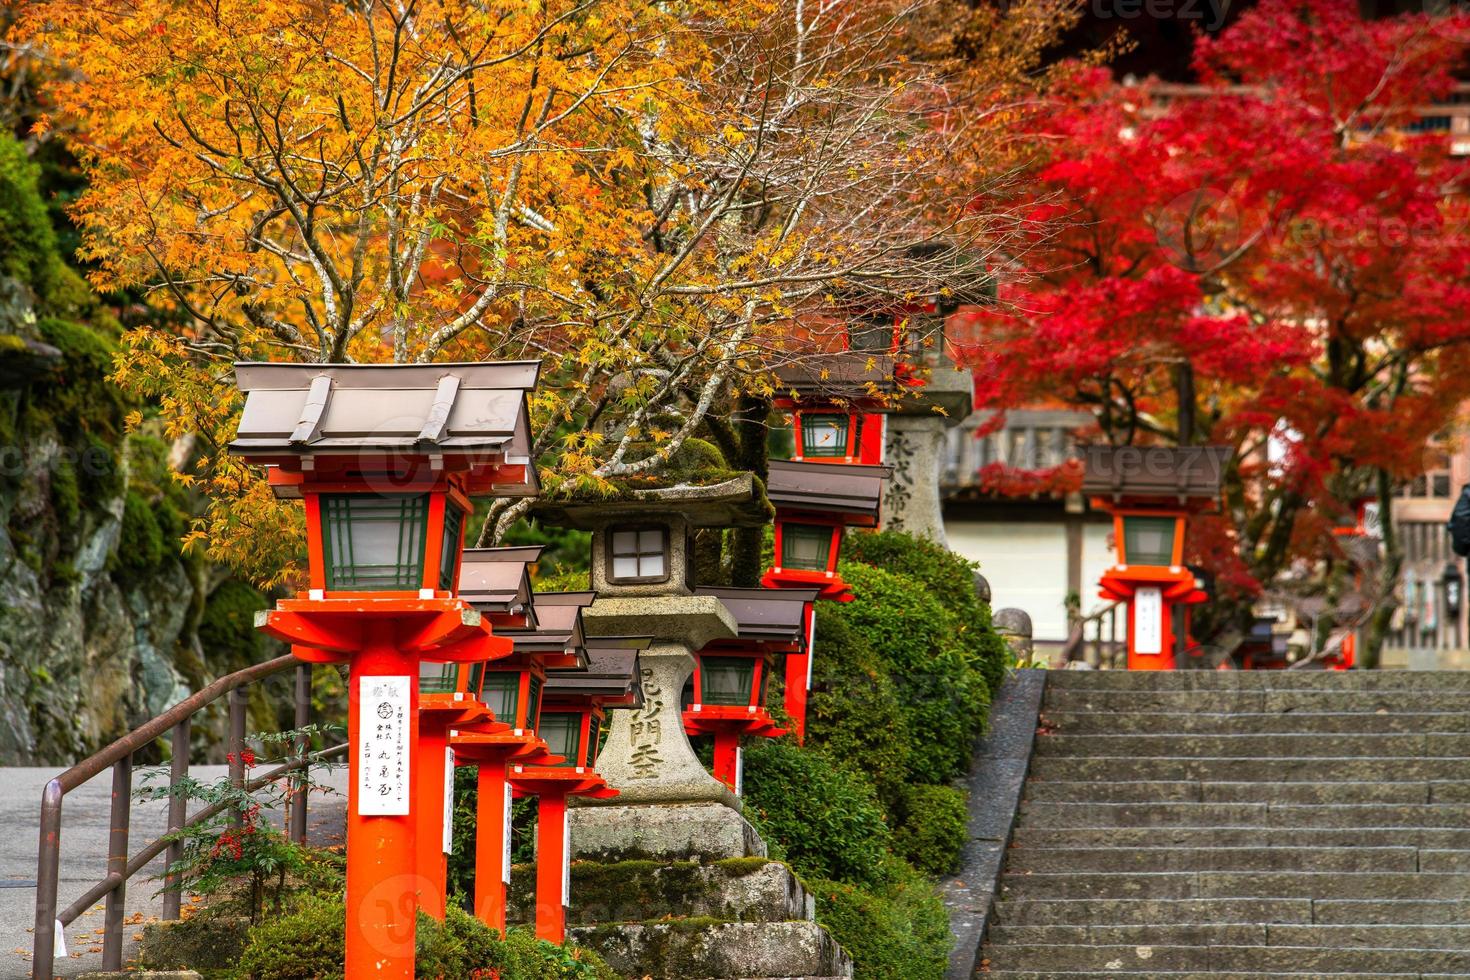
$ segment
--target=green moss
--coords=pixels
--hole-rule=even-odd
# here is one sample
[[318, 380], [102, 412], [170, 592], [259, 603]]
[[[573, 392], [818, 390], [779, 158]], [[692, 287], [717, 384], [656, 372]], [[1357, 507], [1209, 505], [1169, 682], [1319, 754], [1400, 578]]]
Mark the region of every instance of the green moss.
[[198, 630], [198, 636], [206, 657], [221, 674], [260, 661], [265, 638], [254, 628], [255, 612], [269, 607], [270, 603], [261, 592], [240, 579], [229, 579], [216, 588], [209, 596]]
[[0, 273], [28, 286], [38, 296], [45, 296], [55, 287], [61, 266], [58, 256], [55, 235], [38, 186], [40, 171], [30, 160], [23, 145], [7, 133], [0, 136]]
[[62, 527], [71, 527], [79, 520], [81, 512], [81, 495], [75, 467], [65, 457], [56, 460], [51, 471], [50, 486], [52, 506]]
[[128, 578], [143, 576], [155, 571], [162, 563], [166, 555], [163, 535], [151, 504], [136, 492], [130, 492], [125, 496], [123, 516], [114, 569]]

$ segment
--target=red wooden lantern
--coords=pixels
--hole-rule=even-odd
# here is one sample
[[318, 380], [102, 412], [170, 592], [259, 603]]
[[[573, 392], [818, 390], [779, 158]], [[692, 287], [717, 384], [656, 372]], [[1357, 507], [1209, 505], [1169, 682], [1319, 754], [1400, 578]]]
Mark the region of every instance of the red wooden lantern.
[[[714, 775], [739, 795], [742, 791], [740, 741], [742, 736], [778, 737], [787, 733], [774, 721], [765, 704], [769, 678], [778, 658], [810, 655], [809, 610], [817, 589], [766, 589], [700, 588], [696, 593], [720, 598], [737, 622], [739, 634], [734, 638], [714, 641], [698, 652], [688, 700], [682, 715], [687, 734], [714, 736]], [[799, 671], [801, 692], [800, 703], [803, 723], [809, 659], [804, 659]]]
[[883, 487], [891, 473], [891, 467], [858, 465], [830, 466], [804, 462], [776, 461], [770, 462], [766, 493], [776, 509], [774, 565], [761, 580], [768, 587], [818, 587], [820, 597], [850, 602], [851, 592], [836, 571], [844, 528], [877, 526]]
[[443, 861], [421, 858], [414, 807], [422, 808], [426, 767], [442, 776], [443, 748], [428, 762], [422, 757], [419, 684], [422, 659], [444, 662], [484, 661], [510, 652], [510, 640], [492, 635], [489, 622], [453, 594], [470, 494], [526, 495], [536, 491], [525, 405], [540, 365], [528, 362], [499, 364], [389, 365], [237, 364], [236, 379], [247, 397], [231, 452], [268, 468], [269, 482], [279, 497], [305, 501], [309, 591], [262, 614], [260, 626], [310, 662], [349, 662], [349, 767], [346, 970], [348, 976], [410, 978], [414, 968], [414, 896], [432, 892]]
[[1088, 449], [1083, 489], [1094, 507], [1113, 514], [1118, 563], [1104, 572], [1100, 581], [1100, 596], [1127, 603], [1128, 669], [1175, 669], [1178, 654], [1188, 645], [1186, 606], [1206, 601], [1207, 593], [1199, 588], [1194, 571], [1184, 566], [1184, 537], [1188, 515], [1213, 509], [1218, 503], [1221, 471], [1230, 450], [1219, 447], [1094, 447]]

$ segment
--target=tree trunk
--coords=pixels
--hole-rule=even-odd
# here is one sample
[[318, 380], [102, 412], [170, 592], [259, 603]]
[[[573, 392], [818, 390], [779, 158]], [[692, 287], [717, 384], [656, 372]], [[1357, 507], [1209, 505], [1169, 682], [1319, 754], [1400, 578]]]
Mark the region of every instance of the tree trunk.
[[1358, 657], [1358, 665], [1364, 669], [1376, 669], [1380, 666], [1383, 645], [1395, 611], [1399, 607], [1398, 589], [1404, 558], [1402, 547], [1392, 515], [1392, 480], [1387, 470], [1377, 469], [1375, 475], [1380, 511], [1380, 525], [1382, 533], [1382, 558], [1377, 571], [1377, 593], [1375, 605], [1368, 619]]

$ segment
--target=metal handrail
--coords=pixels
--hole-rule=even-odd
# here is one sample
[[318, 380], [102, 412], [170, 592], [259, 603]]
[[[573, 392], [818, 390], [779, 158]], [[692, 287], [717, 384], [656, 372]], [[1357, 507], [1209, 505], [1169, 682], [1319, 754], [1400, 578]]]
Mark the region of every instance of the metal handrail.
[[[183, 856], [176, 832], [221, 813], [226, 804], [215, 804], [186, 819], [186, 800], [176, 793], [169, 799], [168, 832], [131, 859], [128, 854], [133, 754], [169, 732], [172, 737], [171, 788], [188, 776], [190, 724], [194, 715], [227, 694], [229, 706], [230, 781], [250, 792], [295, 772], [289, 799], [288, 835], [298, 843], [305, 839], [307, 798], [304, 770], [311, 762], [347, 752], [345, 744], [293, 760], [262, 776], [246, 781], [241, 752], [245, 747], [245, 701], [239, 691], [243, 686], [295, 667], [295, 726], [304, 729], [310, 720], [311, 666], [288, 655], [248, 667], [219, 679], [49, 781], [42, 793], [32, 980], [52, 979], [57, 934], [98, 899], [105, 897], [102, 970], [122, 970], [122, 932], [127, 880], [167, 849], [170, 867]], [[113, 772], [108, 873], [58, 916], [56, 912], [60, 861], [61, 807], [65, 795], [112, 766]], [[179, 919], [181, 897], [172, 876], [167, 876], [163, 918]]]

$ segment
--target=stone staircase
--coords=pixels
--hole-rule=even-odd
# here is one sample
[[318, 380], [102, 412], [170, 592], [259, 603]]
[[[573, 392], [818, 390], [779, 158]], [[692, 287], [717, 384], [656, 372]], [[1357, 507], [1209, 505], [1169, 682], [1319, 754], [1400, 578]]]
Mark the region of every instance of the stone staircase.
[[981, 959], [980, 973], [995, 980], [1096, 977], [1246, 980], [1274, 977], [1441, 978], [1470, 976], [1470, 672], [1199, 672], [1149, 673], [1060, 671], [1049, 674], [1035, 751]]

